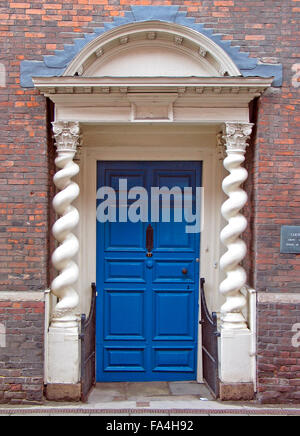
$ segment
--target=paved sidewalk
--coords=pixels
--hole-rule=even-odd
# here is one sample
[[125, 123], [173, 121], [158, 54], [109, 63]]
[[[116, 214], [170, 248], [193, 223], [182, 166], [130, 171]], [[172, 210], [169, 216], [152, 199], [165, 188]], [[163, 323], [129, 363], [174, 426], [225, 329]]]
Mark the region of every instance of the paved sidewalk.
[[87, 403], [57, 403], [45, 401], [45, 404], [38, 406], [0, 406], [0, 416], [7, 416], [56, 416], [60, 415], [71, 416], [127, 416], [209, 416], [233, 415], [244, 416], [300, 416], [300, 406], [284, 405], [260, 405], [254, 402], [241, 403], [233, 402], [222, 402], [214, 400], [205, 385], [192, 382], [152, 382], [150, 383], [99, 383], [92, 392]]

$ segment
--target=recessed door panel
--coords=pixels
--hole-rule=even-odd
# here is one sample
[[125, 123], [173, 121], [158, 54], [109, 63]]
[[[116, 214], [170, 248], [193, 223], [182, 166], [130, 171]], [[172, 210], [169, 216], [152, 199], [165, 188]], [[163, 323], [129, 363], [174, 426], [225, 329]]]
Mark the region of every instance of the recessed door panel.
[[108, 252], [112, 251], [113, 252], [126, 251], [143, 252], [144, 242], [144, 227], [143, 223], [137, 223], [125, 222], [127, 223], [119, 222], [109, 223], [102, 224], [106, 227], [104, 232], [105, 236], [105, 251]]
[[183, 373], [193, 373], [195, 370], [195, 348], [167, 347], [158, 347], [153, 349], [153, 372], [176, 373], [178, 372]]
[[115, 282], [118, 283], [122, 282], [139, 283], [145, 283], [146, 280], [145, 275], [145, 265], [142, 260], [134, 259], [123, 259], [105, 258], [105, 283]]
[[[145, 290], [136, 291], [132, 291], [125, 289], [120, 289], [116, 290], [105, 290], [104, 301], [104, 305], [106, 309], [106, 313], [104, 319], [105, 324], [104, 337], [105, 340], [145, 340], [145, 324], [146, 320], [145, 307]], [[118, 316], [114, 315], [118, 312]]]
[[180, 283], [184, 284], [189, 283], [194, 283], [194, 262], [192, 258], [187, 260], [183, 259], [182, 260], [169, 258], [170, 259], [159, 259], [155, 261], [154, 270], [153, 283]]
[[184, 231], [182, 223], [172, 221], [170, 222], [163, 222], [156, 224], [155, 240], [156, 242], [156, 252], [162, 251], [177, 252], [193, 252], [194, 248], [192, 243], [193, 239], [192, 235]]
[[104, 347], [104, 348], [103, 369], [105, 373], [116, 372], [145, 372], [145, 348], [123, 347]]
[[171, 292], [155, 291], [154, 314], [154, 320], [153, 324], [154, 328], [154, 340], [163, 340], [167, 341], [184, 340], [190, 341], [194, 340], [194, 323], [193, 310], [193, 291], [188, 292], [184, 291]]

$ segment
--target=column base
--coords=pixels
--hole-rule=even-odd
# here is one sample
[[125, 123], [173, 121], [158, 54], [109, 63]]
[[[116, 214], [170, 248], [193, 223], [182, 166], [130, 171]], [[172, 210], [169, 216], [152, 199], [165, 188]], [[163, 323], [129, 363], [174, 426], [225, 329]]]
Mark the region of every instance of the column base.
[[66, 401], [79, 402], [81, 398], [81, 385], [80, 383], [74, 384], [68, 384], [54, 383], [52, 384], [48, 384], [46, 387], [46, 396], [47, 400], [52, 401]]
[[251, 346], [252, 334], [248, 329], [240, 330], [227, 330], [221, 329], [221, 336], [219, 340], [219, 377], [221, 382], [225, 385], [232, 385], [253, 383], [252, 365]]
[[254, 387], [253, 383], [224, 383], [220, 382], [220, 390], [219, 394], [220, 396], [220, 400], [225, 401], [248, 401], [253, 400], [255, 396]]
[[48, 336], [48, 354], [47, 377], [47, 385], [57, 385], [76, 386], [80, 380], [80, 350], [79, 331], [78, 327], [68, 328], [61, 328], [50, 326]]

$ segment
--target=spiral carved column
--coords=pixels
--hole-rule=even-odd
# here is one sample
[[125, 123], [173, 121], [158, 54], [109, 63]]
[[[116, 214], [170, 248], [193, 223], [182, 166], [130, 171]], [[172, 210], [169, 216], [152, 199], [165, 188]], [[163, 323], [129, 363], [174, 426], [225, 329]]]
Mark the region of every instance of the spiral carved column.
[[242, 311], [246, 304], [246, 300], [241, 291], [247, 280], [245, 269], [240, 264], [246, 256], [247, 249], [245, 243], [240, 237], [247, 227], [247, 220], [240, 212], [247, 202], [247, 193], [240, 187], [247, 179], [248, 175], [247, 170], [241, 166], [245, 160], [245, 153], [252, 130], [253, 124], [247, 123], [231, 123], [229, 122], [225, 124], [223, 132], [223, 138], [226, 148], [227, 156], [224, 160], [224, 167], [231, 173], [223, 181], [223, 190], [229, 197], [223, 205], [221, 210], [224, 218], [228, 221], [228, 225], [221, 231], [221, 240], [227, 248], [227, 252], [221, 257], [220, 264], [221, 269], [226, 273], [226, 278], [220, 285], [220, 291], [224, 296], [227, 299], [221, 308], [221, 314], [222, 328], [226, 330], [239, 329], [246, 329], [247, 325], [244, 317]]
[[59, 327], [73, 327], [77, 326], [77, 320], [74, 311], [78, 305], [79, 299], [78, 295], [73, 286], [78, 279], [78, 266], [72, 259], [77, 253], [79, 249], [78, 239], [72, 232], [79, 222], [79, 213], [72, 203], [79, 196], [79, 186], [71, 179], [79, 173], [79, 167], [73, 160], [76, 153], [80, 135], [79, 122], [56, 121], [52, 123], [57, 150], [57, 155], [55, 162], [58, 170], [53, 179], [55, 185], [59, 191], [53, 199], [53, 207], [59, 217], [53, 226], [52, 231], [55, 238], [59, 244], [53, 253], [52, 258], [53, 265], [59, 273], [56, 278], [52, 281], [51, 288], [52, 292], [59, 300], [54, 310], [52, 321], [52, 326]]

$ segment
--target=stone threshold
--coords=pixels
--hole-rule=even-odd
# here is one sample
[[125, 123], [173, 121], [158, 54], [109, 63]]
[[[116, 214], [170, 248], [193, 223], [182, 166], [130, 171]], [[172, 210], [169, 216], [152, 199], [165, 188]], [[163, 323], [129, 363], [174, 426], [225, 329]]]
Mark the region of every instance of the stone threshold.
[[300, 408], [248, 408], [244, 407], [238, 408], [222, 408], [215, 409], [211, 408], [197, 409], [165, 408], [128, 408], [120, 409], [116, 408], [112, 409], [103, 409], [79, 407], [77, 408], [43, 408], [32, 408], [28, 409], [24, 408], [10, 408], [0, 409], [0, 415], [108, 415], [117, 415], [115, 416], [125, 415], [129, 416], [140, 415], [148, 416], [155, 415], [177, 415], [179, 416], [188, 415], [257, 415], [276, 416], [274, 415], [289, 416], [300, 416]]

